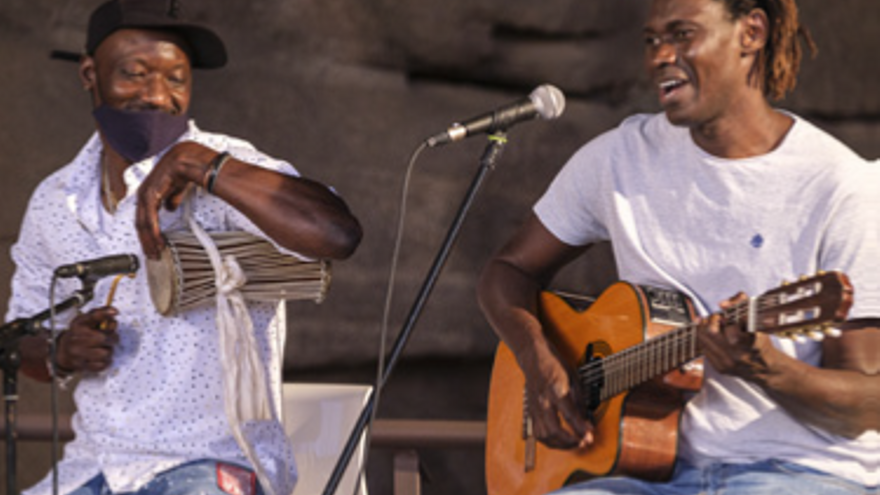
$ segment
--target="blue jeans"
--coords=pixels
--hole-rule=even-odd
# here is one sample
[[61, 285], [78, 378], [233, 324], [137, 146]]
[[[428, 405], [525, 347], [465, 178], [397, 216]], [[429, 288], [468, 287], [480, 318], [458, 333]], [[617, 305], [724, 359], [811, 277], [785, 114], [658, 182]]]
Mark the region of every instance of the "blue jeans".
[[653, 483], [630, 478], [616, 477], [596, 479], [566, 487], [553, 493], [557, 495], [698, 495], [880, 495], [880, 490], [876, 487], [870, 488], [809, 468], [781, 461], [770, 460], [749, 464], [713, 464], [702, 469], [679, 462], [671, 481], [663, 483]]
[[[128, 492], [134, 495], [243, 495], [243, 494], [225, 491], [221, 487], [221, 481], [218, 477], [218, 462], [211, 460], [200, 460], [181, 465], [159, 474], [135, 492]], [[113, 495], [109, 488], [103, 475], [98, 475], [84, 485], [70, 493], [69, 495]], [[264, 495], [259, 483], [256, 481], [254, 495]], [[246, 469], [234, 465], [233, 469], [243, 470]], [[247, 469], [248, 474], [253, 472]]]

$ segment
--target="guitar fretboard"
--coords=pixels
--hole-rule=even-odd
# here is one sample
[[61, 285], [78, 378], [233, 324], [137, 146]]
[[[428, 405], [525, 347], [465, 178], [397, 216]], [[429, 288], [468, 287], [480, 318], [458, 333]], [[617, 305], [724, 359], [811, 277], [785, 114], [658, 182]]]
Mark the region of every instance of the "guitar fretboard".
[[[603, 401], [644, 383], [651, 379], [681, 366], [699, 356], [701, 352], [697, 337], [697, 324], [685, 325], [601, 359], [586, 363], [577, 370], [582, 391], [592, 391], [596, 385], [601, 385], [599, 400]], [[745, 302], [722, 312], [723, 319], [739, 322], [748, 317], [749, 304]], [[756, 300], [757, 311], [769, 304], [776, 304], [776, 296], [765, 296]]]
[[697, 357], [700, 353], [695, 325], [689, 325], [673, 330], [642, 344], [631, 347], [602, 360], [598, 366], [585, 366], [589, 369], [581, 376], [584, 386], [592, 383], [597, 379], [602, 380], [603, 385], [599, 399], [603, 401], [684, 364]]

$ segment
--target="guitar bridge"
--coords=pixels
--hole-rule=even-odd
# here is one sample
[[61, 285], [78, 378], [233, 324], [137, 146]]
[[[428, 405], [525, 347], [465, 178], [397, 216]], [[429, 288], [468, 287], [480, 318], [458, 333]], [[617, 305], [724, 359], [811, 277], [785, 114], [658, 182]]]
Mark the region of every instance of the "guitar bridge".
[[529, 411], [527, 391], [524, 388], [522, 400], [522, 418], [523, 418], [521, 435], [524, 442], [525, 451], [524, 456], [524, 472], [527, 473], [535, 469], [536, 461], [536, 438], [534, 432], [534, 423]]
[[534, 470], [536, 466], [536, 452], [537, 450], [536, 439], [533, 428], [533, 421], [530, 415], [524, 420], [525, 434], [524, 438], [525, 442], [524, 467], [524, 472], [528, 473]]

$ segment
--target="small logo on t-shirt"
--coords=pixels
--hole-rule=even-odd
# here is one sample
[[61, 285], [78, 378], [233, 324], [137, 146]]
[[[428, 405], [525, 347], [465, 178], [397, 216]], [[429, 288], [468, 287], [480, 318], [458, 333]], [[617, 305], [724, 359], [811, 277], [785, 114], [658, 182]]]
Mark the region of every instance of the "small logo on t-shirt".
[[764, 243], [764, 238], [759, 234], [755, 234], [749, 243], [755, 248], [760, 248], [762, 247]]

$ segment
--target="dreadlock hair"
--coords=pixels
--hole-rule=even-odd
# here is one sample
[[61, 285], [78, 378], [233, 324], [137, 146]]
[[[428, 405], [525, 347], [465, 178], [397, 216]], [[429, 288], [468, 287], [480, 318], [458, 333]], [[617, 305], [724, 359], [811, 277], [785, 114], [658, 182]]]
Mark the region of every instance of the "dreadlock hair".
[[799, 23], [797, 6], [795, 0], [722, 0], [733, 19], [739, 19], [755, 9], [761, 9], [767, 14], [769, 21], [769, 37], [767, 46], [759, 53], [756, 61], [749, 74], [749, 84], [758, 83], [768, 97], [778, 101], [795, 88], [802, 55], [801, 39], [805, 44], [811, 56], [815, 56], [817, 48], [809, 31]]

